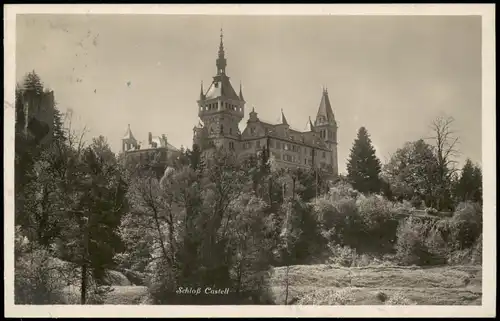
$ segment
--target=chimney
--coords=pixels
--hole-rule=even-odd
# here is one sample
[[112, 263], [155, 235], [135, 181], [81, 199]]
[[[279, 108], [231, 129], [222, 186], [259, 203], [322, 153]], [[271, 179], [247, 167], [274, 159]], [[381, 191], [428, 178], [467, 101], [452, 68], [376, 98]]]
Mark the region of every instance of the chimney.
[[166, 147], [167, 145], [167, 138], [165, 134], [162, 134], [162, 147]]
[[150, 131], [148, 134], [148, 142], [150, 146], [152, 143], [152, 134]]

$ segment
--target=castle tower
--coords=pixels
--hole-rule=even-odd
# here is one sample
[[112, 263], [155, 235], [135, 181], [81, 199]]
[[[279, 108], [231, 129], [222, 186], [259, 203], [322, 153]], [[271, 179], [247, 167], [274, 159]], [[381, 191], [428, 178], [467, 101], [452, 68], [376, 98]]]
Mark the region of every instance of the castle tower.
[[338, 167], [337, 144], [337, 126], [330, 102], [327, 89], [323, 89], [322, 97], [314, 124], [314, 131], [318, 133], [321, 139], [323, 139], [326, 144], [331, 151], [330, 155], [331, 159], [330, 160], [333, 168], [332, 169], [334, 175], [338, 175]]
[[124, 152], [135, 149], [138, 149], [138, 143], [131, 131], [130, 125], [129, 123], [126, 133], [122, 139], [122, 151]]
[[241, 84], [239, 94], [236, 93], [226, 73], [227, 59], [226, 61], [223, 40], [223, 35], [221, 30], [219, 49], [216, 61], [216, 74], [213, 79], [211, 84], [205, 92], [202, 84], [198, 102], [199, 117], [203, 123], [203, 130], [200, 128], [195, 129], [194, 138], [194, 143], [197, 143], [202, 134], [207, 135], [206, 139], [212, 144], [216, 146], [222, 146], [229, 150], [238, 150], [240, 134], [238, 123], [243, 119], [245, 102], [243, 96]]

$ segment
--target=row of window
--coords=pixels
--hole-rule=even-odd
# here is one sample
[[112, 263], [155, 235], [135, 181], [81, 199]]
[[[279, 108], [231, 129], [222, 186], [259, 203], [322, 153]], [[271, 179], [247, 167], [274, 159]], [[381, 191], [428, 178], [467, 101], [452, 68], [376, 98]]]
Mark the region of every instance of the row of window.
[[327, 138], [327, 135], [329, 139], [334, 139], [333, 132], [331, 131], [329, 131], [325, 129], [320, 131], [320, 137], [323, 139]]
[[[223, 102], [222, 105], [222, 109], [224, 109], [236, 111], [241, 112], [242, 110], [242, 108], [243, 107], [232, 104], [225, 102]], [[202, 106], [200, 106], [200, 111], [208, 111], [217, 110], [219, 109], [219, 105], [218, 102], [213, 103]]]
[[[221, 134], [225, 134], [226, 132], [224, 130], [224, 126], [222, 123], [219, 128], [219, 133]], [[210, 128], [210, 134], [214, 134], [216, 130], [216, 126], [215, 125]], [[230, 127], [229, 130], [229, 135], [232, 135], [233, 133], [233, 128]]]
[[[302, 151], [307, 154], [309, 150], [309, 154], [312, 158], [314, 155], [315, 150], [305, 147], [304, 146], [302, 150], [300, 146], [288, 143], [281, 143], [278, 141], [272, 141], [271, 139], [270, 144], [270, 148], [281, 149], [298, 153]], [[253, 144], [253, 142], [245, 142], [243, 145], [243, 149], [248, 149], [252, 148]], [[260, 148], [261, 146], [261, 142], [262, 141], [258, 140], [254, 143], [256, 148]], [[326, 158], [326, 152], [322, 151], [321, 154], [322, 158]], [[317, 152], [316, 155], [318, 155]]]

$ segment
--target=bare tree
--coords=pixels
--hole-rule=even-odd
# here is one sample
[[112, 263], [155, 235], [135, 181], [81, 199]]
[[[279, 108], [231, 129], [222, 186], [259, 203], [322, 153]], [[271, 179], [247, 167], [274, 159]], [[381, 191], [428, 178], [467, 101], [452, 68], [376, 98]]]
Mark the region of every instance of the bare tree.
[[[456, 163], [457, 163], [456, 159], [459, 155], [458, 144], [459, 146], [459, 138], [454, 130], [453, 131], [454, 118], [449, 116], [439, 116], [431, 123], [430, 128], [433, 134], [426, 139], [432, 140], [437, 163], [438, 180], [439, 186], [443, 193], [443, 197], [442, 202], [449, 198], [449, 191], [451, 188], [451, 183], [453, 175], [457, 172]], [[442, 203], [440, 207], [445, 207], [446, 205]]]
[[456, 158], [460, 154], [457, 148], [459, 144], [459, 138], [453, 128], [454, 118], [447, 116], [440, 116], [431, 123], [431, 129], [434, 135], [428, 138], [434, 141], [434, 146], [440, 172], [440, 179], [445, 180], [448, 178], [458, 169], [455, 168], [456, 162]]

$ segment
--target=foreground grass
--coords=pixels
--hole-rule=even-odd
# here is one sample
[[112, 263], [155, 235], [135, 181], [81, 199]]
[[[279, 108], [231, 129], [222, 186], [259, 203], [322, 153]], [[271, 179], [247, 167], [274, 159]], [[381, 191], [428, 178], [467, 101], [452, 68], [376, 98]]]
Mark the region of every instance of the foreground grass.
[[[341, 305], [381, 305], [385, 304], [394, 305], [398, 304], [437, 305], [481, 305], [482, 292], [482, 268], [478, 266], [451, 266], [430, 268], [389, 266], [379, 266], [347, 268], [324, 264], [308, 265], [291, 266], [289, 270], [289, 287], [288, 304]], [[113, 291], [107, 294], [104, 304], [121, 305], [129, 305], [148, 304], [148, 294], [146, 286], [137, 286], [125, 281], [119, 272], [113, 272], [112, 276], [113, 284]], [[285, 266], [272, 269], [271, 285], [276, 304], [284, 304], [285, 294]], [[69, 286], [66, 290], [67, 304], [79, 304], [78, 288]]]
[[[427, 305], [481, 305], [482, 290], [481, 286], [482, 270], [480, 266], [453, 266], [431, 268], [409, 267], [371, 267], [349, 268], [326, 265], [305, 265], [289, 267], [289, 287], [288, 304], [304, 304], [327, 305], [339, 304], [352, 305], [410, 304]], [[285, 292], [285, 267], [273, 269], [272, 288], [277, 304], [284, 304]]]

